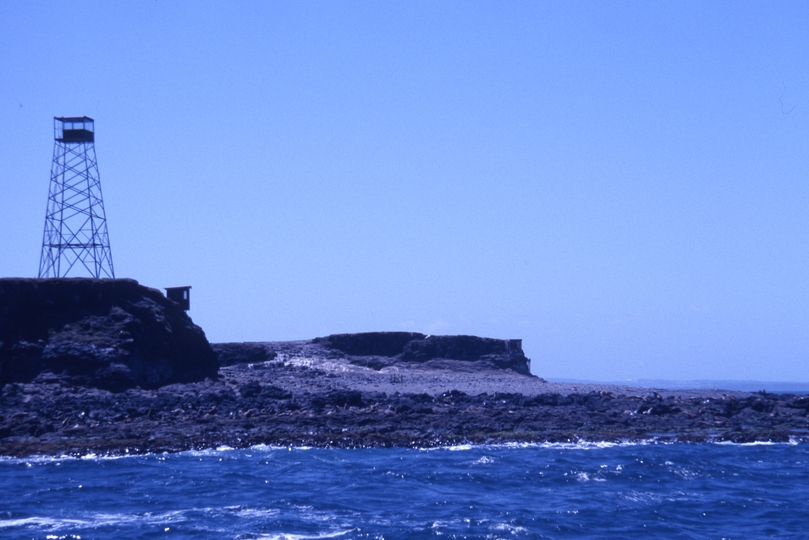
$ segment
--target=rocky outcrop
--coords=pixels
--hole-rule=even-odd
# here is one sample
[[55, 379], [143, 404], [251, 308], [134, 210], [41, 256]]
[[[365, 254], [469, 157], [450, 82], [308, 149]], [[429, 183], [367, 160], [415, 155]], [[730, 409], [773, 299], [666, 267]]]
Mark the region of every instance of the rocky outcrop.
[[430, 336], [423, 339], [410, 341], [401, 356], [402, 360], [406, 362], [428, 362], [443, 359], [467, 362], [476, 362], [502, 369], [509, 369], [525, 375], [530, 375], [530, 360], [525, 356], [519, 339], [504, 340], [461, 335], [459, 336]]
[[312, 340], [328, 349], [336, 350], [357, 358], [355, 363], [379, 369], [399, 363], [417, 363], [425, 366], [446, 369], [509, 369], [521, 374], [530, 375], [530, 360], [525, 356], [519, 339], [505, 340], [464, 335], [446, 336], [429, 336], [417, 333], [399, 332], [371, 332], [365, 333], [332, 335]]
[[234, 343], [224, 343], [212, 344], [212, 348], [217, 357], [219, 367], [224, 367], [239, 364], [248, 364], [268, 361], [273, 359], [278, 355], [274, 352], [269, 350], [263, 343], [245, 342], [243, 343], [238, 342]]
[[319, 343], [329, 349], [337, 350], [351, 356], [372, 356], [393, 357], [401, 355], [409, 343], [415, 340], [424, 340], [427, 336], [421, 333], [399, 332], [365, 332], [367, 333], [335, 334], [313, 340], [314, 343]]
[[74, 278], [42, 279], [0, 278], [0, 385], [13, 382], [29, 382], [38, 378], [59, 378], [68, 383], [120, 391], [131, 387], [155, 388], [168, 384], [198, 381], [216, 376], [218, 367], [216, 357], [201, 328], [195, 325], [179, 305], [163, 296], [158, 290], [145, 287], [130, 279], [96, 279]]

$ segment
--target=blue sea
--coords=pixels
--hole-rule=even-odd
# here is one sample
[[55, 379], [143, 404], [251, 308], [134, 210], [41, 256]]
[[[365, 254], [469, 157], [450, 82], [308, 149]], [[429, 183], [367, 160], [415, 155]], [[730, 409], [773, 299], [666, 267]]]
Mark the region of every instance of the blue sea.
[[88, 455], [81, 458], [0, 458], [0, 539], [322, 539], [409, 539], [634, 538], [699, 539], [802, 538], [809, 536], [809, 444], [654, 444], [632, 444], [462, 446], [436, 449], [331, 449], [258, 447], [111, 458]]

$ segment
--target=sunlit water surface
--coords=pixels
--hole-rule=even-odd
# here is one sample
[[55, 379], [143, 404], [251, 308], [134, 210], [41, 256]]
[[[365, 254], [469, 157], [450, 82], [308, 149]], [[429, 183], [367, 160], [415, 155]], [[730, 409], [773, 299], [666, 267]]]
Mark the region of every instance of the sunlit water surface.
[[364, 449], [352, 450], [256, 447], [245, 450], [222, 449], [199, 452], [123, 457], [0, 459], [0, 538], [89, 539], [101, 538], [160, 539], [449, 538], [805, 538], [809, 533], [809, 445], [628, 444], [624, 445], [561, 445], [457, 447], [427, 450], [405, 449]]

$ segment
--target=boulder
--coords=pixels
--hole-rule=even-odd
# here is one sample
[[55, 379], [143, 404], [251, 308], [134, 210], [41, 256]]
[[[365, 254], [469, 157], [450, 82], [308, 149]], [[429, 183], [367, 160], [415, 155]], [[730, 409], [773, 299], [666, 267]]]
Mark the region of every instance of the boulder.
[[4, 278], [0, 280], [0, 385], [11, 382], [28, 382], [39, 376], [56, 376], [72, 383], [118, 391], [132, 387], [155, 388], [168, 384], [197, 381], [216, 376], [218, 368], [217, 359], [201, 328], [194, 324], [182, 308], [157, 290], [145, 287], [130, 279], [59, 278], [49, 279]]

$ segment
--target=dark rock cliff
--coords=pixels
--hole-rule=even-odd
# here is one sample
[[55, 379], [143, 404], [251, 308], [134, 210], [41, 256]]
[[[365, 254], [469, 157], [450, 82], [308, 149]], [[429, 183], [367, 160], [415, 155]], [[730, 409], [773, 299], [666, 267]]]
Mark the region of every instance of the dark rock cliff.
[[217, 355], [219, 367], [224, 367], [232, 365], [258, 363], [272, 360], [278, 355], [274, 352], [270, 351], [263, 343], [248, 342], [240, 343], [236, 343], [224, 343], [212, 344], [213, 351]]
[[402, 354], [409, 343], [415, 340], [424, 340], [427, 336], [421, 333], [399, 332], [367, 332], [365, 333], [343, 334], [335, 334], [320, 338], [315, 338], [313, 342], [321, 344], [327, 348], [337, 350], [352, 356], [373, 356], [394, 357]]
[[378, 370], [394, 366], [401, 368], [416, 367], [457, 371], [511, 370], [522, 375], [530, 375], [530, 360], [525, 356], [521, 346], [521, 340], [504, 340], [463, 335], [437, 336], [406, 332], [368, 332], [349, 334], [336, 334], [304, 341], [227, 343], [211, 344], [221, 367], [243, 364], [259, 363], [280, 358], [302, 357], [319, 358], [342, 358], [353, 364]]
[[525, 356], [519, 339], [505, 340], [464, 335], [430, 336], [418, 333], [398, 332], [369, 332], [354, 334], [338, 334], [312, 340], [328, 349], [337, 350], [351, 356], [367, 358], [357, 363], [379, 368], [398, 363], [422, 364], [428, 367], [452, 368], [463, 367], [509, 369], [525, 375], [530, 375], [530, 360]]
[[118, 391], [133, 387], [156, 388], [167, 384], [197, 381], [216, 376], [218, 368], [217, 359], [201, 328], [195, 325], [179, 305], [163, 296], [158, 290], [145, 287], [130, 279], [107, 280], [79, 278], [41, 279], [0, 278], [0, 385], [12, 382], [29, 382], [38, 377], [58, 377], [72, 383]]

